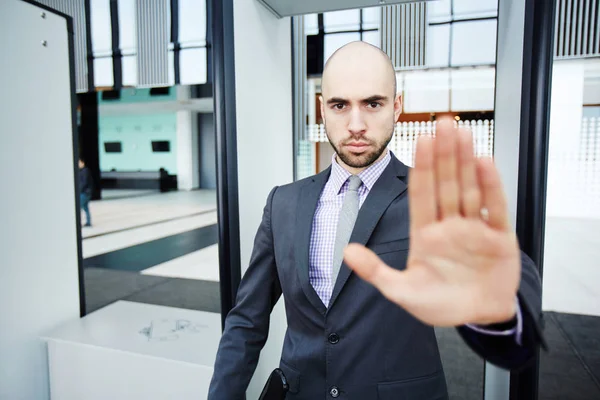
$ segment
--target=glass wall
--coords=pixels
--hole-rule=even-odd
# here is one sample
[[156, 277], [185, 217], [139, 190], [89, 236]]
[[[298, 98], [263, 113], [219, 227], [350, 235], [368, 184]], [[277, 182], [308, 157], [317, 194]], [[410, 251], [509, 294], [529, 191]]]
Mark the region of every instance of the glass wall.
[[[305, 17], [305, 31], [308, 43], [314, 43], [317, 35], [323, 36], [323, 63], [341, 46], [354, 40], [364, 40], [383, 49], [399, 48], [397, 43], [424, 43], [425, 59], [423, 65], [409, 67], [396, 64], [398, 92], [403, 96], [403, 110], [388, 148], [408, 166], [413, 166], [416, 141], [420, 135], [435, 135], [436, 119], [448, 115], [473, 132], [475, 140], [474, 150], [477, 156], [492, 156], [494, 141], [494, 110], [497, 10], [497, 1], [472, 1], [444, 0], [425, 3], [426, 11], [424, 18], [408, 5], [387, 6], [320, 14]], [[436, 329], [451, 399], [482, 399], [484, 362], [467, 347], [454, 329]], [[328, 142], [319, 107], [321, 74], [308, 74], [307, 81], [308, 102], [306, 135], [297, 144], [298, 179], [321, 171], [330, 166], [333, 150]], [[404, 30], [398, 29], [400, 23], [416, 24]], [[389, 18], [392, 14], [406, 16], [405, 20]], [[314, 54], [307, 54], [308, 61], [317, 58]], [[424, 22], [424, 29], [420, 29], [419, 18]], [[410, 52], [414, 47], [399, 50]], [[414, 32], [406, 36], [407, 31]]]
[[600, 399], [600, 344], [599, 340], [600, 324], [600, 230], [600, 58], [580, 58], [576, 59], [556, 59], [553, 66], [551, 107], [543, 282], [543, 306], [546, 322], [546, 337], [551, 347], [550, 353], [541, 353], [539, 390], [540, 398], [557, 399]]

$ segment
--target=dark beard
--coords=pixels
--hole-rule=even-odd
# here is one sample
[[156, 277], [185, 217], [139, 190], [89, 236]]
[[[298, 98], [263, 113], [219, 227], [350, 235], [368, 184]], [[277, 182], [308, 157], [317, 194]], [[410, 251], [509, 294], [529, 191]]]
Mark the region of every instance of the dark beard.
[[[358, 157], [349, 155], [341, 152], [337, 145], [333, 143], [329, 137], [329, 133], [327, 136], [331, 145], [339, 158], [347, 165], [353, 168], [365, 168], [373, 164], [383, 154], [392, 138], [394, 131], [394, 124], [389, 133], [384, 142], [376, 144], [377, 146], [373, 152], [368, 154], [362, 155]], [[327, 134], [327, 128], [326, 131]]]

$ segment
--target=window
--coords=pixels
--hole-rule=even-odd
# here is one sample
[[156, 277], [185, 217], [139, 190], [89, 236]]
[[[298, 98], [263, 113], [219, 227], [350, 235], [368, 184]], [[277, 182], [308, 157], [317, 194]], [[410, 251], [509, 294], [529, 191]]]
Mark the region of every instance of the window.
[[155, 152], [170, 152], [170, 142], [168, 141], [152, 141], [152, 151]]
[[122, 153], [122, 143], [120, 142], [105, 142], [104, 144], [104, 148], [106, 153]]

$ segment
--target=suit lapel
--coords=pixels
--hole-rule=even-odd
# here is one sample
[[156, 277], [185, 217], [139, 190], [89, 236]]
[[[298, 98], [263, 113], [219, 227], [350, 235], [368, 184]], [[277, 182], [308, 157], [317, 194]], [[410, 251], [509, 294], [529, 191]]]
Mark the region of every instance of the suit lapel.
[[312, 231], [312, 225], [318, 202], [322, 191], [330, 174], [330, 167], [308, 181], [304, 186], [301, 191], [298, 203], [298, 210], [296, 218], [296, 226], [289, 229], [296, 229], [296, 241], [295, 262], [302, 288], [306, 296], [311, 303], [320, 313], [325, 314], [326, 310], [325, 306], [309, 281], [309, 256], [310, 242]]
[[[409, 169], [392, 154], [392, 158], [389, 164], [372, 188], [360, 210], [350, 239], [350, 243], [357, 243], [365, 245], [369, 239], [379, 220], [392, 201], [406, 190], [407, 186], [400, 178], [405, 177]], [[345, 263], [342, 263], [333, 291], [328, 310], [330, 310], [352, 272]]]

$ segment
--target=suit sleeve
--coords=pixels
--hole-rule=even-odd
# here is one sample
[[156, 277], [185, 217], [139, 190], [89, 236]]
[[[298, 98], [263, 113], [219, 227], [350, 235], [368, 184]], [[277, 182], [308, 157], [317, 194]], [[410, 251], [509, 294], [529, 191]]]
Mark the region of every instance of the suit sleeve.
[[470, 348], [489, 362], [499, 367], [510, 370], [516, 370], [525, 366], [535, 355], [539, 345], [547, 347], [542, 331], [543, 324], [542, 303], [542, 291], [541, 280], [533, 261], [521, 251], [521, 260], [522, 264], [520, 285], [517, 296], [521, 315], [522, 330], [520, 337], [520, 345], [513, 335], [503, 336], [495, 336], [475, 331], [467, 326], [457, 327], [458, 331]]
[[271, 312], [282, 293], [275, 262], [273, 239], [271, 228], [271, 209], [274, 195], [277, 188], [274, 188], [269, 195], [265, 206], [261, 223], [255, 238], [254, 246], [249, 266], [240, 284], [235, 305], [226, 318], [225, 328], [220, 342], [208, 397], [209, 400], [227, 399], [227, 400], [244, 399], [245, 393], [256, 367], [260, 353], [268, 337]]

